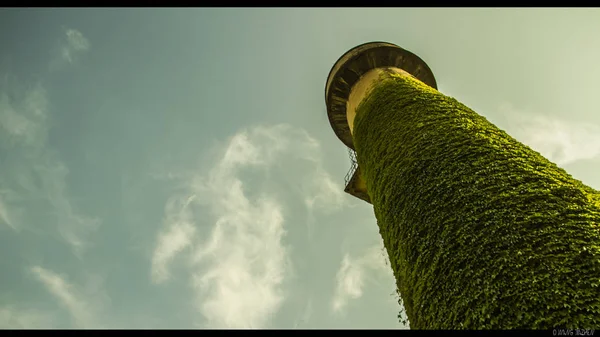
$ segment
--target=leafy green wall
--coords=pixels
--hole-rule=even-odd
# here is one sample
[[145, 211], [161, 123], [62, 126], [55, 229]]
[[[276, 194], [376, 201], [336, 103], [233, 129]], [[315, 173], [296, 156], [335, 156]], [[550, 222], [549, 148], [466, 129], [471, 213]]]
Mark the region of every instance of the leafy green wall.
[[380, 83], [359, 106], [353, 132], [359, 166], [365, 179], [378, 223], [410, 324], [412, 329], [549, 328], [555, 327], [600, 328], [600, 193], [583, 184], [533, 150], [517, 141], [469, 108], [410, 77], [385, 73]]

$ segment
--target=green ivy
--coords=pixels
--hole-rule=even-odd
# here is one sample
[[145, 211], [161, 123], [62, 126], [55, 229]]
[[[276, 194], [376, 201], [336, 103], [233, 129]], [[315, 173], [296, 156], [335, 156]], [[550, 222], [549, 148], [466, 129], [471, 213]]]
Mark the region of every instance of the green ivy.
[[524, 328], [545, 329], [555, 327], [580, 328], [598, 328], [600, 324], [600, 193], [582, 183], [532, 149], [522, 144], [461, 103], [410, 77], [386, 73], [379, 84], [359, 106], [353, 132], [358, 162], [369, 193], [411, 328], [416, 329], [506, 329]]

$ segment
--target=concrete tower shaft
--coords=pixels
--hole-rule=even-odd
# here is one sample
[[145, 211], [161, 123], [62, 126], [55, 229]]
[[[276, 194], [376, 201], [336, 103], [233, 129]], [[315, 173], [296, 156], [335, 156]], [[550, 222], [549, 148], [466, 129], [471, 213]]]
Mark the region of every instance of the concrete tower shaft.
[[377, 42], [356, 47], [340, 58], [331, 71], [326, 84], [326, 101], [329, 120], [338, 138], [356, 153], [358, 167], [346, 187], [346, 192], [371, 203], [411, 328], [424, 329], [507, 329], [522, 328], [547, 329], [558, 327], [589, 329], [600, 326], [600, 192], [585, 185], [526, 145], [522, 144], [458, 101], [437, 91], [433, 73], [419, 57], [392, 44]]

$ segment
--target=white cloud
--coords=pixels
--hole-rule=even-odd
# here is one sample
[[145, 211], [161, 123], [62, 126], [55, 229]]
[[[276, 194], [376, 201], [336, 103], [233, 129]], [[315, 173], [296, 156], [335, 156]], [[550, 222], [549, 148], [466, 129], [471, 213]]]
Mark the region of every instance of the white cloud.
[[24, 310], [9, 306], [0, 307], [0, 329], [50, 329], [55, 327], [53, 316], [39, 311], [30, 309]]
[[153, 282], [160, 283], [167, 281], [170, 276], [168, 269], [168, 265], [178, 253], [182, 251], [192, 243], [192, 239], [196, 230], [192, 223], [191, 213], [188, 208], [189, 204], [193, 201], [194, 197], [192, 196], [187, 199], [183, 205], [178, 205], [173, 199], [167, 204], [166, 211], [166, 221], [169, 226], [166, 230], [159, 233], [156, 248], [153, 255], [152, 262], [151, 274]]
[[65, 276], [57, 274], [51, 270], [45, 269], [39, 266], [35, 266], [30, 269], [33, 274], [59, 302], [69, 313], [73, 320], [74, 326], [78, 328], [99, 328], [100, 326], [97, 321], [96, 316], [97, 316], [96, 309], [89, 299], [84, 296], [83, 292], [74, 285], [68, 282]]
[[360, 298], [363, 294], [363, 290], [367, 280], [369, 278], [368, 274], [369, 270], [386, 270], [390, 268], [386, 265], [387, 253], [378, 246], [369, 248], [361, 257], [353, 258], [347, 252], [343, 258], [340, 267], [336, 276], [336, 287], [332, 303], [332, 311], [341, 313], [348, 304], [350, 300], [354, 300]]
[[[207, 322], [204, 326], [215, 328], [265, 328], [285, 300], [284, 282], [291, 269], [288, 250], [283, 241], [286, 232], [284, 228], [284, 201], [276, 191], [261, 187], [259, 193], [251, 194], [253, 187], [260, 186], [260, 179], [247, 179], [245, 173], [263, 174], [264, 181], [270, 184], [279, 171], [292, 189], [285, 192], [286, 196], [295, 191], [318, 207], [332, 202], [339, 203], [339, 197], [334, 191], [335, 185], [321, 167], [319, 154], [319, 144], [303, 130], [296, 129], [288, 125], [278, 125], [268, 127], [260, 126], [241, 132], [232, 137], [214, 165], [204, 174], [195, 173], [188, 177], [188, 190], [179, 197], [171, 200], [167, 206], [165, 227], [154, 256], [162, 256], [161, 262], [152, 266], [161, 273], [154, 274], [155, 279], [164, 280], [168, 263], [173, 260], [176, 253], [187, 247], [193, 247], [190, 267], [196, 306]], [[195, 231], [190, 228], [206, 224], [212, 221], [214, 225], [203, 240], [191, 242]], [[181, 177], [181, 174], [171, 173], [171, 177]], [[308, 181], [316, 184], [306, 189]], [[299, 175], [290, 176], [292, 171]], [[182, 200], [178, 204], [172, 200]]]
[[232, 214], [224, 214], [220, 216], [206, 244], [197, 250], [195, 258], [197, 262], [206, 265], [194, 274], [193, 285], [198, 292], [198, 303], [202, 313], [208, 321], [208, 325], [217, 328], [262, 328], [267, 324], [270, 317], [274, 315], [284, 300], [284, 296], [281, 287], [287, 267], [287, 250], [281, 241], [285, 232], [283, 228], [283, 218], [280, 207], [275, 200], [264, 199], [252, 204], [237, 188], [230, 186], [236, 189], [229, 197], [232, 203], [247, 204], [246, 208]]
[[195, 195], [204, 197], [200, 201], [209, 206], [216, 219], [212, 232], [206, 241], [198, 247], [193, 258], [198, 268], [193, 277], [193, 287], [197, 292], [199, 309], [208, 322], [207, 326], [219, 328], [261, 328], [266, 326], [270, 317], [276, 313], [285, 298], [281, 288], [287, 268], [288, 252], [282, 241], [284, 235], [282, 207], [279, 201], [272, 197], [264, 196], [255, 200], [249, 200], [244, 190], [244, 183], [237, 175], [239, 170], [247, 166], [266, 165], [274, 159], [278, 152], [284, 149], [285, 142], [277, 142], [276, 139], [285, 139], [283, 127], [279, 126], [271, 129], [259, 128], [237, 134], [230, 142], [222, 158], [209, 173], [207, 179], [197, 178], [194, 185]]
[[337, 280], [336, 294], [333, 303], [333, 307], [334, 311], [339, 311], [344, 307], [349, 299], [356, 299], [361, 297], [364, 284], [364, 269], [362, 265], [352, 261], [349, 255], [345, 254], [341, 264], [341, 266], [336, 276]]
[[500, 109], [506, 121], [503, 121], [507, 132], [520, 141], [539, 152], [547, 158], [559, 165], [566, 165], [577, 161], [598, 158], [600, 154], [600, 126], [587, 123], [561, 119], [555, 117], [529, 113], [515, 110], [511, 105], [505, 104]]
[[67, 29], [65, 32], [66, 37], [66, 41], [64, 46], [62, 47], [61, 52], [63, 59], [69, 63], [73, 62], [75, 57], [78, 53], [82, 53], [87, 51], [90, 49], [91, 45], [88, 40], [84, 37], [82, 33], [77, 30], [73, 29]]

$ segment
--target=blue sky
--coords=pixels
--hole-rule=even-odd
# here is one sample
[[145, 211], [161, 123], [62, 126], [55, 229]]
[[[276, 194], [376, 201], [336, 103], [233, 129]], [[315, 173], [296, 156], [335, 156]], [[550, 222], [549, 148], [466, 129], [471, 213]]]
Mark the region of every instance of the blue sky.
[[421, 56], [433, 70], [441, 92], [455, 97], [563, 167], [590, 186], [600, 188], [597, 172], [600, 155], [600, 104], [597, 99], [600, 51], [600, 9], [293, 9], [165, 9], [106, 9], [0, 9], [0, 186], [0, 328], [405, 328], [396, 317], [400, 308], [371, 205], [343, 193], [343, 179], [349, 167], [347, 151], [331, 130], [325, 113], [324, 92], [325, 78], [336, 59], [353, 46], [375, 40], [393, 42]]

